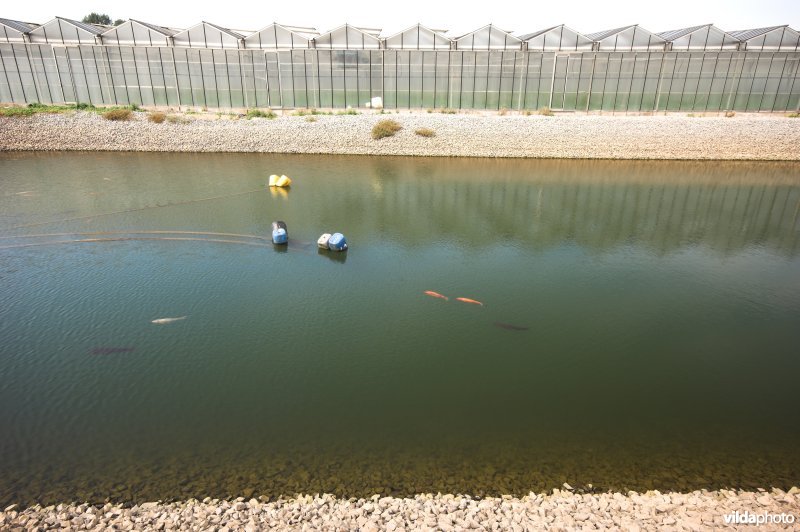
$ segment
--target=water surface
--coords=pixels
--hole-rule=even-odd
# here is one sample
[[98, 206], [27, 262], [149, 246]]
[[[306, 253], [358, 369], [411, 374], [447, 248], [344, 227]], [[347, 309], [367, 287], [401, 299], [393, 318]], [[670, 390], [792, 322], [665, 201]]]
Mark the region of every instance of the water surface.
[[[797, 163], [524, 161], [265, 155], [55, 153], [0, 156], [0, 504], [84, 500], [96, 502], [328, 492], [344, 496], [449, 492], [483, 495], [548, 490], [567, 482], [581, 490], [788, 487], [800, 483], [800, 423], [796, 411], [800, 302], [800, 184]], [[150, 231], [216, 232], [267, 238], [272, 220], [286, 220], [291, 243], [285, 250], [250, 237], [140, 233]], [[317, 252], [315, 241], [322, 232], [343, 231], [352, 248], [344, 255]], [[295, 180], [290, 192], [264, 190], [269, 173], [285, 173]], [[151, 319], [185, 316], [185, 320], [156, 326]], [[425, 296], [426, 289], [447, 295], [450, 301]], [[483, 306], [461, 303], [457, 296], [479, 300]], [[221, 242], [162, 238], [212, 238]]]

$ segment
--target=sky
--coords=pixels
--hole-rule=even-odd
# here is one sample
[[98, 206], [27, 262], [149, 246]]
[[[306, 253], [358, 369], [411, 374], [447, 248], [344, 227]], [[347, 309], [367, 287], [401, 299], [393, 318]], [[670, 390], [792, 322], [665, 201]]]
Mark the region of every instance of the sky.
[[44, 23], [56, 16], [79, 19], [91, 12], [106, 13], [113, 19], [136, 19], [168, 27], [187, 28], [203, 20], [228, 28], [255, 31], [273, 22], [290, 25], [316, 27], [321, 33], [346, 23], [367, 28], [382, 28], [385, 37], [418, 23], [434, 29], [450, 30], [450, 36], [464, 34], [490, 23], [519, 35], [554, 26], [562, 23], [582, 33], [589, 33], [638, 23], [646, 29], [657, 32], [711, 23], [727, 31], [787, 24], [800, 31], [800, 0], [671, 0], [664, 2], [649, 0], [590, 1], [584, 0], [557, 1], [517, 0], [450, 1], [410, 0], [383, 2], [360, 0], [247, 1], [231, 0], [176, 2], [149, 0], [126, 1], [104, 0], [33, 0], [29, 2], [5, 2], [0, 9], [0, 17], [39, 23]]

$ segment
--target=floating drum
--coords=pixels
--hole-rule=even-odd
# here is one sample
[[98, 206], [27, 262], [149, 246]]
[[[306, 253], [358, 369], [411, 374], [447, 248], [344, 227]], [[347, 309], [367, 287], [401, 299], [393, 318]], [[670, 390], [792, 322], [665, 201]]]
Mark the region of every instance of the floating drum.
[[348, 248], [346, 240], [344, 236], [340, 233], [335, 233], [330, 236], [328, 243], [328, 249], [335, 251], [346, 251]]
[[288, 187], [291, 185], [292, 181], [288, 176], [284, 175], [278, 176], [274, 174], [269, 177], [268, 187]]
[[319, 238], [317, 242], [319, 248], [326, 249], [328, 249], [328, 243], [331, 237], [331, 234], [327, 233], [323, 233]]
[[272, 223], [272, 239], [274, 244], [288, 244], [288, 235], [286, 223], [282, 221], [276, 221]]

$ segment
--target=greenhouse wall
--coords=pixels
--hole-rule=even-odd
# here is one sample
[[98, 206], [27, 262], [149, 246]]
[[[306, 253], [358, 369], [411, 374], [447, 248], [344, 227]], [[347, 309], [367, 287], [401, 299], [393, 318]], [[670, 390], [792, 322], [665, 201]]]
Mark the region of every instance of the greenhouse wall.
[[386, 109], [536, 109], [547, 106], [554, 110], [636, 112], [675, 111], [796, 111], [800, 106], [799, 51], [670, 51], [580, 52], [425, 50], [346, 50], [310, 49], [278, 50], [189, 48], [166, 46], [64, 45], [0, 42], [0, 102], [17, 104], [81, 102], [96, 105], [129, 105], [231, 109], [259, 107], [286, 108], [362, 108], [378, 96]]

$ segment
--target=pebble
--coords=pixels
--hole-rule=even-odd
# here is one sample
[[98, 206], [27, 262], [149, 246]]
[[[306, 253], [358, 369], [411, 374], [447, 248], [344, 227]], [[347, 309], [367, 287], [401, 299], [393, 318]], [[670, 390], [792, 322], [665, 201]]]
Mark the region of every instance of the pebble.
[[[476, 500], [468, 496], [447, 494], [434, 496], [418, 495], [413, 498], [343, 499], [330, 495], [300, 495], [295, 498], [255, 504], [240, 501], [192, 500], [171, 503], [151, 502], [132, 507], [61, 504], [58, 509], [36, 505], [20, 510], [13, 504], [0, 514], [2, 529], [37, 529], [57, 527], [83, 529], [205, 529], [254, 531], [274, 528], [309, 529], [359, 529], [365, 531], [435, 528], [444, 531], [478, 528], [489, 530], [524, 530], [550, 528], [568, 529], [585, 528], [641, 530], [657, 530], [664, 526], [688, 530], [723, 528], [725, 515], [735, 512], [766, 513], [800, 516], [800, 501], [785, 502], [785, 492], [739, 492], [698, 490], [690, 493], [631, 493], [574, 494], [562, 491], [556, 495], [532, 494], [519, 498], [505, 496]], [[793, 525], [776, 523], [770, 529], [791, 529]], [[666, 496], [673, 507], [663, 505]], [[249, 505], [249, 511], [237, 513]]]
[[[720, 116], [689, 117], [682, 113], [652, 116], [609, 115], [566, 113], [551, 117], [515, 114], [500, 116], [489, 112], [447, 115], [439, 113], [411, 112], [379, 114], [375, 111], [365, 111], [358, 115], [331, 116], [321, 115], [311, 124], [301, 116], [282, 115], [272, 120], [261, 118], [249, 120], [227, 115], [216, 119], [216, 114], [186, 115], [187, 123], [150, 123], [145, 112], [134, 113], [135, 118], [127, 122], [111, 122], [92, 112], [38, 114], [27, 117], [0, 117], [0, 151], [37, 150], [77, 150], [200, 152], [252, 152], [388, 155], [616, 159], [800, 160], [800, 130], [795, 119], [786, 118], [783, 114], [737, 114], [733, 119]], [[371, 130], [378, 121], [387, 118], [400, 122], [402, 129], [394, 136], [376, 140], [371, 138]], [[437, 135], [427, 138], [414, 133], [419, 128], [433, 129]]]

